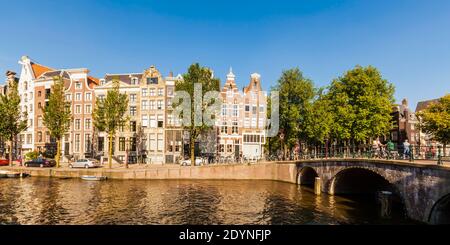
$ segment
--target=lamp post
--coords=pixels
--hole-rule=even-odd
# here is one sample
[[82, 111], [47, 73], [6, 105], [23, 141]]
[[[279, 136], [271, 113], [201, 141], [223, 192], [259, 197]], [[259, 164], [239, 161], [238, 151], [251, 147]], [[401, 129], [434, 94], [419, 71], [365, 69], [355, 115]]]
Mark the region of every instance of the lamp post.
[[285, 157], [286, 152], [285, 151], [284, 140], [284, 136], [285, 136], [283, 131], [281, 131], [279, 136], [281, 141], [282, 150], [283, 154], [283, 160], [285, 160], [286, 156]]
[[129, 138], [126, 138], [125, 143], [126, 152], [124, 153], [126, 153], [125, 156], [125, 168], [128, 168], [128, 159], [129, 143]]

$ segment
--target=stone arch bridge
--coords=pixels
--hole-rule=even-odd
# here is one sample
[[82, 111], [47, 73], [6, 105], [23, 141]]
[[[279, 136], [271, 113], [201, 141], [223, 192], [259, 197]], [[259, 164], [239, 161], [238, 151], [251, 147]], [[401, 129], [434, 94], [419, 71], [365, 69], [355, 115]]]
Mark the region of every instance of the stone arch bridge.
[[445, 166], [431, 165], [401, 161], [376, 160], [372, 159], [327, 159], [325, 160], [312, 160], [293, 162], [280, 162], [277, 173], [279, 179], [303, 185], [313, 185], [322, 192], [333, 195], [361, 193], [384, 190], [395, 193], [401, 200], [406, 210], [408, 217], [412, 219], [428, 223], [438, 224], [443, 223], [450, 224], [450, 168]]

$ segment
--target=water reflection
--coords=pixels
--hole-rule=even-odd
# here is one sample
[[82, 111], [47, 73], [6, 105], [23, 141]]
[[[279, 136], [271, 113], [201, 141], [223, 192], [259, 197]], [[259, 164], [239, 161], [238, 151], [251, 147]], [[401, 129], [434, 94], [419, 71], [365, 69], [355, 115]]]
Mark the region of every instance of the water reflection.
[[330, 196], [326, 195], [316, 196], [312, 190], [291, 184], [271, 181], [169, 181], [165, 180], [139, 181], [116, 181], [92, 182], [73, 179], [28, 178], [23, 180], [11, 179], [0, 179], [0, 224], [16, 223], [21, 224], [356, 224], [389, 223], [412, 223], [399, 214], [389, 220], [381, 219], [375, 202], [363, 198]]

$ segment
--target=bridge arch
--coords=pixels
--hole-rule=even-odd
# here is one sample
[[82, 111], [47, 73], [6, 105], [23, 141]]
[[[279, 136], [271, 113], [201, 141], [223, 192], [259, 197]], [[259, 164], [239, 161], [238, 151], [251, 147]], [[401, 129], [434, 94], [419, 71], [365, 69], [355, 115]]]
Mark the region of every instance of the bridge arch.
[[379, 191], [389, 191], [394, 193], [399, 194], [394, 184], [390, 183], [388, 179], [381, 174], [370, 169], [361, 167], [348, 167], [337, 172], [331, 179], [329, 185], [329, 193], [334, 195], [357, 194], [374, 194]]
[[432, 224], [450, 224], [450, 193], [448, 193], [438, 200], [433, 206], [430, 213], [428, 221]]
[[319, 175], [316, 170], [312, 167], [308, 166], [304, 166], [298, 171], [297, 180], [297, 184], [312, 187], [314, 186], [316, 176], [317, 177], [319, 177]]

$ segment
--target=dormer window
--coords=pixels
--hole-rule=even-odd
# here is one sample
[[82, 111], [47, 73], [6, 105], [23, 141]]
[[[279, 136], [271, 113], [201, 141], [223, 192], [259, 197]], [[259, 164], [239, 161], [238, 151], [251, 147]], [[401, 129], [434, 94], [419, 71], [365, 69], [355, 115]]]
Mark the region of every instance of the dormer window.
[[105, 85], [106, 82], [105, 79], [100, 79], [100, 84], [101, 86]]
[[137, 85], [138, 83], [138, 79], [134, 77], [132, 78], [131, 79], [131, 85]]
[[148, 77], [147, 80], [147, 85], [154, 84], [158, 84], [158, 78], [157, 77], [153, 77], [153, 78]]
[[81, 89], [81, 82], [76, 82], [75, 85], [75, 89]]

